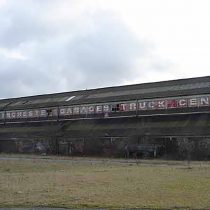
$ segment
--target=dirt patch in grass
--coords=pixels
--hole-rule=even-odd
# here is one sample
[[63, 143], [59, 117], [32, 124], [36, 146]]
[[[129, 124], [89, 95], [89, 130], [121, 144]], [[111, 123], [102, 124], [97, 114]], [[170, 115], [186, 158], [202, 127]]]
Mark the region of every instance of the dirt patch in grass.
[[157, 160], [155, 164], [145, 164], [143, 160], [140, 164], [116, 162], [115, 160], [95, 161], [95, 159], [77, 159], [77, 161], [69, 161], [59, 162], [47, 161], [40, 158], [25, 160], [0, 160], [0, 206], [5, 207], [20, 207], [42, 206], [55, 207], [82, 208], [86, 207], [91, 208], [152, 208], [165, 209], [178, 207], [200, 209], [210, 209], [210, 167], [208, 161], [206, 164], [191, 163], [190, 169], [184, 163], [169, 165], [157, 164]]

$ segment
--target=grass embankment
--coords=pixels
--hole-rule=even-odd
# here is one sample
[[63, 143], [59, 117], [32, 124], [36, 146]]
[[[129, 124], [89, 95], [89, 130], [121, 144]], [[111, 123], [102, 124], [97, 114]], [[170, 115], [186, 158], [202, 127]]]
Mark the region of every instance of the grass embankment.
[[191, 169], [187, 165], [179, 164], [167, 165], [163, 164], [159, 165], [157, 161], [153, 164], [144, 164], [144, 161], [139, 164], [130, 162], [126, 163], [107, 161], [82, 161], [85, 159], [76, 159], [76, 161], [62, 161], [56, 162], [39, 159], [27, 160], [0, 160], [0, 206], [9, 207], [45, 206], [52, 207], [68, 207], [77, 208], [82, 207], [133, 208], [173, 208], [177, 207], [192, 208], [210, 208], [210, 166], [206, 163], [201, 165], [196, 163], [191, 163]]

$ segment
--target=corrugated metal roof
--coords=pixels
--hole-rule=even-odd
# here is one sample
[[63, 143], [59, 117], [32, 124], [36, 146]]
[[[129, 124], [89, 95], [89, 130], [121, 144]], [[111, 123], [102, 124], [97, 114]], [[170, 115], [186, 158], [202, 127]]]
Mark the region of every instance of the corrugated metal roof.
[[[210, 93], [210, 76], [202, 77], [186, 79], [175, 80], [159, 82], [130, 85], [114, 87], [101, 88], [89, 90], [84, 90], [68, 92], [51, 94], [42, 95], [25, 97], [0, 100], [0, 109], [3, 110], [6, 108], [9, 109], [21, 109], [37, 107], [55, 106], [62, 105], [79, 104], [92, 103], [96, 103], [114, 101], [132, 100], [139, 99], [147, 98], [170, 97], [175, 96], [188, 95], [203, 94]], [[67, 99], [71, 98], [71, 100]]]
[[145, 88], [139, 89], [129, 90], [110, 92], [93, 94], [87, 97], [88, 98], [100, 98], [117, 96], [130, 95], [134, 95], [150, 93], [156, 93], [172, 91], [190, 90], [195, 89], [205, 88], [209, 88], [210, 86], [210, 82], [201, 82], [203, 83], [185, 84], [181, 85], [177, 85], [158, 87]]

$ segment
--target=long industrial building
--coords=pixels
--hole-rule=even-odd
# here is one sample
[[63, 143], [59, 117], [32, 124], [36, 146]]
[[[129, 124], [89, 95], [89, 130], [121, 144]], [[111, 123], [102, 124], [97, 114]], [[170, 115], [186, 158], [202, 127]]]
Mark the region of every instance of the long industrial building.
[[121, 86], [77, 91], [25, 97], [5, 99], [0, 100], [0, 152], [40, 153], [45, 154], [53, 154], [64, 155], [122, 157], [156, 158], [183, 159], [187, 158], [200, 159], [210, 159], [210, 76], [194, 78]]

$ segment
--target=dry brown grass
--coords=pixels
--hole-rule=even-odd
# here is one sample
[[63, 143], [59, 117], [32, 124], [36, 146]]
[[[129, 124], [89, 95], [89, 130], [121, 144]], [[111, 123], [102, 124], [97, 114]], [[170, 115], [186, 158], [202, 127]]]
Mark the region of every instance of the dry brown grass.
[[116, 163], [108, 161], [91, 162], [83, 161], [83, 159], [55, 162], [40, 159], [28, 160], [0, 160], [0, 206], [8, 207], [12, 206], [21, 207], [33, 206], [64, 207], [97, 207], [120, 208], [124, 207], [133, 208], [137, 207], [140, 208], [144, 207], [151, 208], [166, 208], [185, 207], [201, 209], [202, 208], [210, 208], [210, 167], [207, 163], [202, 165], [195, 163], [191, 163], [191, 168], [182, 164], [166, 165], [152, 164], [148, 164], [148, 161], [139, 164], [133, 163]]

